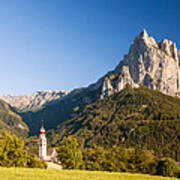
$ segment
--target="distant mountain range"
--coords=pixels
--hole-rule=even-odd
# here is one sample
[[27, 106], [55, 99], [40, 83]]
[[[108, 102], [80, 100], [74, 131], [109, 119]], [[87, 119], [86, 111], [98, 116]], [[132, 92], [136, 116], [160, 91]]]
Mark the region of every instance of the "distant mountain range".
[[31, 95], [24, 95], [16, 96], [10, 95], [4, 96], [0, 96], [0, 100], [1, 99], [5, 101], [10, 104], [10, 105], [20, 109], [21, 110], [36, 110], [44, 106], [55, 103], [56, 102], [61, 99], [61, 98], [71, 92], [69, 91], [56, 91], [48, 90], [45, 90], [41, 91], [37, 91]]

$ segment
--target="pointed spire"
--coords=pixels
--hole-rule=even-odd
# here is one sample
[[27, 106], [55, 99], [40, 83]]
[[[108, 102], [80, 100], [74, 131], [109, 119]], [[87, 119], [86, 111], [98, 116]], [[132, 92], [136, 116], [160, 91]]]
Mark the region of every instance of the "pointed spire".
[[41, 121], [41, 126], [40, 133], [42, 134], [43, 133], [44, 135], [45, 131], [44, 124], [44, 120]]
[[42, 118], [41, 123], [41, 127], [44, 127], [44, 120]]
[[158, 46], [154, 38], [149, 36], [146, 30], [144, 28], [138, 36], [137, 36], [133, 42], [133, 45], [138, 45], [139, 47], [138, 42], [139, 44], [139, 41], [142, 46], [141, 47], [145, 46], [144, 45], [148, 46], [152, 45], [156, 47], [158, 47]]
[[149, 37], [149, 36], [146, 30], [144, 28], [139, 35], [139, 38], [145, 39]]

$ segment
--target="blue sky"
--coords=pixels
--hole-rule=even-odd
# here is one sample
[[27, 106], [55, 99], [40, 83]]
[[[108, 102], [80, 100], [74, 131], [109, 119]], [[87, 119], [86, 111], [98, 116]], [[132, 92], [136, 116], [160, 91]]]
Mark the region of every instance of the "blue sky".
[[180, 45], [180, 0], [125, 0], [36, 0], [0, 0], [0, 81], [0, 94], [29, 94], [34, 91], [44, 89], [65, 90], [88, 85], [98, 79], [108, 71], [113, 69], [127, 52], [132, 41], [140, 32], [144, 28], [157, 40], [164, 38], [170, 39], [176, 42], [179, 49]]

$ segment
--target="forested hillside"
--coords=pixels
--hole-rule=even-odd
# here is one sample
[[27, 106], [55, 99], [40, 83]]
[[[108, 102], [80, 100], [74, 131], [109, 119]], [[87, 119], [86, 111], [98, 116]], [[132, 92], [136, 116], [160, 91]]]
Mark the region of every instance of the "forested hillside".
[[[149, 89], [145, 87], [133, 88], [129, 84], [123, 90], [103, 99], [98, 99], [98, 90], [78, 89], [68, 95], [59, 102], [40, 110], [20, 113], [3, 101], [0, 101], [0, 129], [13, 131], [17, 135], [27, 134], [29, 127], [30, 131], [30, 135], [38, 135], [42, 118], [45, 120], [45, 126], [48, 131], [48, 138], [49, 146], [55, 145], [65, 136], [72, 135], [77, 137], [82, 148], [92, 146], [95, 144], [103, 146], [107, 148], [117, 145], [123, 147], [132, 147], [136, 149], [145, 149], [154, 150], [156, 155], [160, 157], [171, 157], [179, 161], [180, 161], [180, 102], [179, 98], [169, 96], [157, 91]], [[27, 140], [29, 145], [31, 146], [33, 138]]]
[[11, 132], [21, 136], [23, 135], [27, 135], [28, 131], [28, 126], [22, 121], [22, 117], [17, 113], [16, 109], [15, 109], [6, 103], [2, 100], [0, 100], [0, 130], [1, 132], [5, 130], [7, 131], [11, 131]]
[[108, 148], [115, 145], [126, 147], [132, 147], [142, 149], [142, 148], [154, 150], [156, 155], [160, 157], [164, 156], [165, 157], [169, 156], [174, 158], [180, 162], [180, 145], [180, 99], [163, 94], [160, 92], [143, 87], [136, 89], [127, 86], [125, 89], [113, 95], [102, 100], [97, 100], [96, 102], [86, 106], [82, 112], [78, 106], [73, 109], [76, 116], [60, 123], [57, 129], [49, 131], [48, 135], [51, 143], [55, 143], [64, 136], [71, 135], [78, 137], [80, 144], [84, 147], [93, 146], [94, 143]]
[[[56, 128], [59, 124], [77, 115], [77, 112], [82, 111], [85, 106], [86, 105], [91, 103], [98, 99], [99, 92], [97, 89], [93, 90], [89, 90], [88, 88], [84, 88], [80, 89], [77, 89], [73, 91], [69, 94], [67, 95], [58, 102], [51, 105], [48, 105], [43, 108], [39, 110], [33, 111], [27, 111], [23, 112], [20, 114], [23, 118], [23, 120], [28, 126], [30, 130], [29, 135], [38, 135], [41, 124], [41, 121], [44, 120], [44, 122], [46, 129], [47, 130]], [[78, 106], [78, 110], [76, 113], [77, 108]]]

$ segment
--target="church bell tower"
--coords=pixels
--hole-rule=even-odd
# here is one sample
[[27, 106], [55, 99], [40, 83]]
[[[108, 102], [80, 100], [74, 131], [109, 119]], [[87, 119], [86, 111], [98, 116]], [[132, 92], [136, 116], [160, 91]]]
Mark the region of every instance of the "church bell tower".
[[46, 132], [44, 128], [43, 124], [43, 122], [40, 130], [39, 143], [39, 158], [45, 160], [46, 160], [47, 156], [47, 141], [45, 133]]

